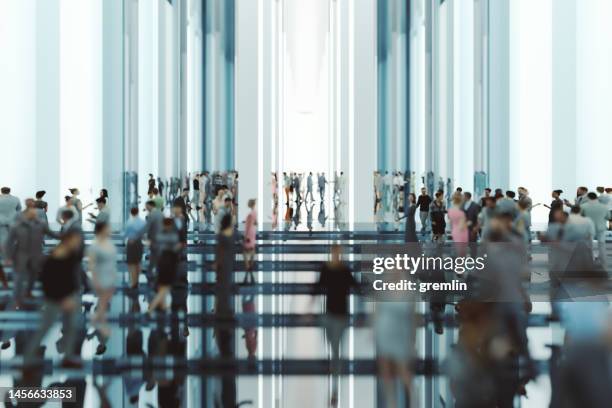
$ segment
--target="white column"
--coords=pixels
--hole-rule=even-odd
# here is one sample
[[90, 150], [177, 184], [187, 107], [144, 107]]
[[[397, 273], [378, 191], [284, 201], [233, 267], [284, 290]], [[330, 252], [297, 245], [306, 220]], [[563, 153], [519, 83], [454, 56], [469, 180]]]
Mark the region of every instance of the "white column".
[[500, 152], [508, 152], [510, 147], [509, 137], [510, 122], [510, 4], [513, 0], [494, 0], [489, 2], [489, 41], [488, 45], [489, 65], [489, 83], [496, 85], [489, 88], [489, 127], [485, 130], [489, 143], [489, 150], [488, 154], [496, 159], [489, 161], [490, 186], [506, 189], [510, 186], [510, 158], [508, 154], [500, 154]]
[[111, 208], [111, 222], [116, 225], [122, 223], [124, 215], [123, 190], [124, 151], [124, 63], [123, 0], [104, 0], [102, 7], [103, 18], [102, 61], [103, 66], [102, 81], [102, 143], [101, 155], [98, 159], [101, 164], [102, 186], [108, 190]]
[[350, 199], [354, 204], [354, 220], [356, 228], [363, 223], [371, 223], [373, 219], [374, 194], [373, 189], [373, 174], [377, 167], [377, 120], [374, 109], [377, 96], [376, 31], [376, 0], [356, 0], [354, 4], [354, 57], [351, 62], [354, 66], [354, 147], [352, 154], [355, 162], [354, 173], [348, 176], [354, 178], [354, 189]]
[[[580, 182], [576, 178], [577, 174], [576, 145], [577, 138], [582, 139], [586, 134], [578, 136], [577, 117], [577, 88], [578, 84], [577, 69], [577, 22], [578, 0], [555, 0], [553, 4], [552, 15], [552, 131], [553, 138], [552, 149], [552, 185], [555, 189], [560, 188], [571, 196]], [[580, 1], [580, 7], [586, 6], [585, 2]]]
[[461, 186], [468, 191], [473, 191], [474, 167], [474, 88], [475, 84], [474, 57], [474, 0], [455, 0], [453, 16], [454, 23], [453, 38], [454, 47], [453, 54], [453, 122], [454, 126], [453, 133], [453, 167], [452, 172], [455, 186]]
[[[32, 22], [36, 28], [36, 43], [37, 61], [44, 61], [44, 64], [36, 64], [36, 126], [37, 134], [35, 146], [37, 151], [35, 163], [28, 164], [36, 167], [36, 184], [29, 187], [33, 190], [46, 190], [45, 200], [49, 203], [49, 213], [54, 215], [65, 194], [60, 194], [60, 185], [58, 177], [60, 170], [60, 74], [60, 27], [59, 0], [51, 0], [43, 2], [36, 2], [36, 20]], [[16, 43], [21, 43], [22, 39], [18, 39]], [[35, 191], [29, 191], [30, 196]], [[50, 221], [55, 217], [49, 217]]]
[[[514, 190], [520, 185], [529, 189], [534, 202], [545, 202], [549, 200], [552, 183], [552, 8], [553, 0], [543, 0], [535, 2], [528, 0], [511, 1], [510, 80], [510, 137], [508, 154], [511, 159], [510, 166], [510, 188]], [[547, 209], [540, 207], [533, 210], [532, 217], [533, 222], [545, 222], [547, 218]], [[496, 157], [502, 155], [502, 151], [492, 150]]]
[[259, 58], [264, 57], [259, 54], [259, 35], [258, 16], [259, 2], [250, 0], [237, 0], [236, 5], [236, 58], [235, 89], [236, 93], [235, 102], [235, 136], [236, 140], [235, 149], [235, 161], [240, 183], [239, 188], [239, 214], [247, 214], [247, 199], [258, 197], [258, 185], [265, 181], [260, 179], [259, 168], [259, 108]]
[[103, 149], [103, 139], [102, 126], [103, 122], [102, 89], [103, 80], [102, 47], [102, 20], [103, 12], [102, 1], [60, 0], [60, 7], [60, 191], [60, 195], [68, 194], [68, 188], [77, 187], [81, 190], [81, 198], [85, 205], [98, 196], [99, 189], [103, 187], [102, 173]]
[[605, 0], [591, 0], [589, 1], [580, 1], [577, 10], [577, 63], [576, 67], [577, 87], [576, 109], [577, 113], [576, 163], [576, 182], [592, 189], [598, 185], [610, 186], [610, 177], [611, 173], [610, 154], [612, 150], [612, 81], [610, 77], [612, 69], [612, 26], [609, 19], [612, 14], [612, 2]]
[[160, 125], [159, 112], [160, 84], [158, 79], [160, 71], [159, 56], [159, 50], [160, 32], [158, 24], [159, 7], [157, 2], [139, 2], [138, 47], [139, 56], [138, 63], [139, 78], [138, 97], [138, 149], [139, 153], [138, 157], [139, 195], [146, 200], [147, 186], [146, 178], [150, 172], [155, 175], [159, 174], [159, 141]]
[[[35, 184], [36, 173], [34, 160], [36, 159], [36, 102], [36, 77], [37, 73], [36, 48], [36, 0], [13, 0], [0, 2], [0, 47], [4, 56], [3, 60], [0, 64], [0, 109], [3, 118], [0, 122], [0, 140], [4, 154], [0, 164], [0, 185], [11, 187], [13, 193], [21, 198], [33, 195], [32, 189]], [[23, 164], [33, 166], [31, 171], [24, 171]]]

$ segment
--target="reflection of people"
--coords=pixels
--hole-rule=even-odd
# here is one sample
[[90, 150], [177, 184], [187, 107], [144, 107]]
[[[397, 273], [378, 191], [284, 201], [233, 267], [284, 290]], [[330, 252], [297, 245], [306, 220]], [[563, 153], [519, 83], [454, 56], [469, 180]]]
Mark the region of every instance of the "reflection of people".
[[[235, 266], [235, 241], [233, 220], [231, 214], [225, 214], [220, 224], [220, 230], [217, 236], [217, 244], [215, 257], [216, 273], [216, 282], [215, 313], [217, 317], [233, 319], [234, 314], [234, 309], [232, 303], [232, 289]], [[215, 338], [220, 354], [223, 359], [234, 359], [234, 328], [217, 328], [215, 331]], [[222, 377], [222, 406], [227, 407], [236, 407], [236, 381], [234, 375], [227, 375]]]
[[255, 252], [257, 225], [257, 221], [256, 200], [251, 198], [248, 202], [248, 206], [250, 211], [245, 220], [245, 224], [244, 241], [243, 246], [245, 267], [246, 271], [252, 271], [252, 265]]

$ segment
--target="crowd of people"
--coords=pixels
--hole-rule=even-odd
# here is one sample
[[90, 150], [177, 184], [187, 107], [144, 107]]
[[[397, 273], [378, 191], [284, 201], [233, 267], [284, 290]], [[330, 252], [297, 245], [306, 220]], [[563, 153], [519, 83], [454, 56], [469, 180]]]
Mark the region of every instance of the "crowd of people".
[[[460, 248], [464, 244], [476, 242], [488, 233], [491, 227], [491, 222], [496, 214], [507, 214], [512, 221], [513, 230], [524, 242], [529, 243], [533, 240], [531, 210], [537, 206], [542, 205], [549, 209], [548, 224], [563, 224], [563, 239], [574, 241], [581, 240], [597, 242], [598, 259], [603, 267], [607, 267], [606, 231], [612, 228], [612, 188], [597, 187], [593, 192], [585, 187], [579, 187], [572, 202], [562, 198], [563, 191], [557, 190], [551, 191], [551, 204], [534, 204], [526, 187], [518, 187], [517, 192], [486, 188], [483, 196], [476, 201], [470, 192], [464, 191], [459, 186], [451, 195], [451, 206], [447, 207], [443, 190], [438, 190], [431, 197], [426, 188], [422, 187], [419, 196], [409, 192], [407, 202], [404, 208], [404, 216], [397, 219], [406, 219], [405, 230], [405, 242], [416, 242], [429, 239], [444, 242], [450, 234], [453, 243]], [[417, 234], [416, 217], [417, 212], [420, 220], [420, 230]]]
[[[515, 396], [522, 395], [537, 371], [528, 348], [527, 331], [531, 303], [522, 285], [523, 271], [530, 271], [529, 243], [535, 238], [549, 246], [550, 296], [553, 313], [567, 330], [557, 374], [553, 377], [553, 398], [568, 398], [580, 405], [602, 408], [610, 399], [610, 368], [595, 363], [608, 357], [612, 343], [612, 329], [607, 298], [606, 232], [612, 225], [612, 188], [579, 188], [573, 201], [562, 198], [563, 191], [553, 190], [547, 229], [532, 234], [531, 211], [535, 206], [526, 188], [518, 187], [517, 192], [487, 189], [479, 199], [458, 187], [452, 194], [449, 208], [442, 189], [430, 196], [424, 186], [418, 196], [410, 192], [403, 206], [406, 222], [404, 242], [418, 244], [433, 243], [435, 251], [445, 251], [447, 239], [454, 255], [465, 254], [472, 242], [487, 248], [491, 264], [485, 282], [493, 282], [499, 302], [464, 299], [454, 303], [459, 332], [457, 344], [450, 356], [447, 374], [458, 407], [510, 407]], [[82, 223], [84, 210], [77, 188], [72, 188], [57, 216], [59, 230], [51, 229], [47, 216], [48, 207], [42, 190], [23, 202], [3, 186], [0, 196], [0, 245], [3, 266], [12, 268], [11, 280], [1, 268], [0, 279], [6, 288], [13, 282], [13, 295], [5, 310], [31, 310], [35, 283], [41, 281], [43, 303], [40, 324], [23, 349], [24, 367], [34, 367], [41, 355], [40, 342], [60, 315], [64, 317], [62, 344], [64, 367], [80, 367], [80, 334], [87, 323], [99, 341], [96, 354], [104, 354], [111, 329], [108, 319], [109, 304], [118, 285], [118, 251], [112, 235], [108, 192], [103, 188], [88, 219], [93, 225], [94, 238], [88, 245]], [[214, 265], [216, 277], [214, 313], [221, 319], [234, 319], [233, 290], [237, 242], [242, 246], [245, 272], [253, 279], [258, 222], [255, 199], [249, 199], [243, 234], [237, 234], [236, 206], [237, 180], [214, 183], [206, 172], [196, 174], [169, 205], [161, 192], [163, 188], [151, 175], [145, 218], [138, 207], [133, 207], [122, 232], [129, 275], [129, 289], [137, 295], [143, 269], [149, 289], [154, 290], [148, 301], [148, 314], [168, 310], [167, 300], [172, 292], [171, 311], [186, 310], [186, 303], [174, 297], [174, 289], [187, 286], [187, 248], [189, 225], [207, 219], [205, 207], [210, 206], [210, 221], [216, 236]], [[377, 304], [373, 325], [377, 345], [379, 368], [390, 404], [394, 402], [396, 376], [406, 392], [410, 396], [414, 371], [416, 321], [414, 304], [403, 299], [385, 299]], [[364, 290], [357, 275], [342, 258], [343, 247], [332, 244], [330, 261], [323, 263], [312, 295], [325, 294], [325, 311], [321, 322], [331, 346], [332, 407], [338, 404], [338, 377], [341, 371], [340, 343], [350, 316], [349, 296]], [[568, 276], [581, 271], [596, 296], [588, 302], [567, 302]], [[303, 191], [299, 174], [286, 175], [286, 200], [312, 200], [313, 174], [309, 174]], [[215, 338], [221, 358], [234, 358], [234, 328], [216, 327]], [[436, 333], [441, 333], [448, 299], [428, 300]], [[235, 378], [223, 377], [223, 406], [235, 406]], [[17, 332], [5, 329], [0, 335], [3, 350], [9, 347]], [[91, 314], [82, 294], [94, 293], [96, 308]], [[594, 370], [598, 380], [576, 377], [576, 370]], [[325, 198], [325, 174], [318, 176], [320, 198]], [[45, 254], [45, 238], [58, 239], [58, 244]], [[257, 331], [250, 327], [249, 338], [256, 341]], [[183, 338], [190, 335], [186, 324], [181, 331]], [[478, 273], [467, 277], [478, 281]], [[417, 231], [417, 212], [421, 228]], [[249, 356], [255, 356], [251, 345]]]
[[[283, 172], [280, 180], [277, 172], [272, 172], [271, 177], [272, 202], [273, 208], [271, 218], [272, 229], [276, 229], [279, 224], [279, 185], [281, 188], [280, 193], [284, 198], [284, 211], [282, 218], [284, 231], [297, 230], [303, 223], [308, 231], [312, 231], [318, 227], [325, 229], [329, 220], [333, 220], [333, 227], [340, 230], [346, 226], [346, 193], [348, 185], [347, 176], [341, 171], [335, 171], [330, 181], [324, 172]], [[333, 214], [329, 214], [329, 199], [333, 208]], [[331, 186], [332, 194], [328, 196], [328, 186]], [[303, 208], [306, 214], [303, 220]], [[317, 210], [315, 215], [315, 206]]]
[[[12, 280], [13, 295], [4, 310], [30, 310], [41, 307], [41, 322], [26, 343], [23, 354], [25, 374], [39, 362], [41, 341], [59, 317], [63, 315], [62, 349], [64, 353], [63, 366], [70, 368], [81, 367], [80, 350], [84, 337], [79, 335], [89, 327], [99, 342], [95, 354], [104, 354], [111, 329], [107, 316], [111, 300], [120, 282], [117, 268], [119, 253], [112, 235], [108, 192], [103, 188], [96, 200], [96, 210], [85, 217], [84, 210], [92, 205], [83, 205], [78, 188], [71, 188], [56, 217], [59, 228], [51, 228], [47, 215], [49, 205], [44, 201], [45, 191], [36, 192], [35, 199], [22, 200], [11, 194], [11, 188], [2, 187], [0, 197], [0, 279], [6, 289]], [[190, 220], [195, 231], [201, 219], [214, 228], [218, 241], [215, 265], [218, 285], [228, 290], [217, 292], [215, 314], [232, 314], [231, 297], [236, 243], [242, 242], [246, 270], [253, 269], [257, 224], [256, 200], [249, 200], [243, 237], [235, 236], [236, 212], [237, 173], [202, 173], [194, 174], [190, 188], [184, 187], [169, 205], [162, 194], [164, 187], [151, 175], [148, 184], [148, 199], [145, 204], [146, 217], [142, 217], [139, 207], [133, 207], [121, 234], [126, 250], [125, 255], [129, 273], [129, 289], [136, 298], [143, 268], [148, 286], [153, 292], [148, 303], [148, 314], [168, 310], [167, 301], [172, 290], [172, 310], [176, 312], [179, 301], [173, 289], [187, 286], [187, 240]], [[221, 354], [229, 353], [230, 331], [220, 329], [217, 338]], [[6, 330], [1, 333], [2, 349], [8, 349], [17, 332]], [[83, 301], [83, 294], [92, 293], [96, 297], [95, 311], [89, 313], [91, 305]], [[87, 242], [83, 219], [93, 224], [93, 241]], [[34, 290], [38, 280], [41, 284], [43, 302], [41, 306]], [[49, 252], [45, 250], [46, 238], [59, 241]], [[181, 334], [189, 336], [186, 324]], [[186, 302], [178, 307], [186, 312]]]

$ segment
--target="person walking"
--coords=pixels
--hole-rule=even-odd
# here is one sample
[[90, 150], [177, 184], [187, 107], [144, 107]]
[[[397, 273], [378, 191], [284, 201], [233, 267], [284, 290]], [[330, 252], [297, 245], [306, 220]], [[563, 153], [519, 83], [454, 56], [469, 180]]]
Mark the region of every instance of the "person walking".
[[444, 197], [443, 192], [439, 191], [435, 193], [435, 200], [430, 204], [429, 213], [431, 214], [432, 234], [432, 241], [437, 242], [444, 242], [445, 238], [446, 223], [445, 216], [447, 211], [444, 202]]
[[551, 204], [549, 205], [544, 204], [544, 207], [548, 208], [549, 210], [548, 222], [549, 224], [554, 222], [554, 216], [555, 212], [559, 210], [563, 210], [564, 202], [560, 197], [563, 191], [559, 189], [553, 190], [551, 194], [552, 198]]
[[5, 254], [8, 262], [13, 265], [15, 278], [14, 279], [14, 300], [19, 307], [25, 297], [30, 297], [32, 288], [39, 274], [43, 259], [43, 254], [44, 240], [46, 235], [56, 238], [60, 238], [59, 234], [50, 230], [48, 224], [41, 221], [38, 217], [36, 208], [34, 206], [34, 200], [30, 199], [26, 201], [26, 208], [15, 224], [10, 229], [5, 245]]
[[24, 365], [29, 366], [33, 364], [36, 353], [39, 349], [40, 343], [56, 320], [59, 315], [64, 315], [64, 345], [65, 355], [62, 365], [68, 368], [76, 368], [81, 366], [79, 355], [75, 353], [79, 316], [79, 290], [78, 279], [75, 275], [76, 267], [80, 260], [79, 254], [81, 243], [81, 239], [78, 233], [71, 231], [62, 236], [59, 244], [44, 262], [42, 268], [41, 277], [44, 300], [41, 322], [37, 330], [30, 339], [24, 354]]
[[6, 258], [4, 251], [10, 228], [13, 226], [21, 210], [21, 204], [18, 198], [10, 194], [11, 190], [9, 187], [2, 187], [0, 190], [0, 278], [3, 282], [5, 287], [7, 287], [7, 282], [2, 263]]
[[155, 201], [149, 200], [145, 205], [148, 214], [143, 232], [149, 242], [149, 264], [147, 268], [147, 278], [149, 283], [153, 283], [155, 279], [155, 267], [156, 269], [159, 254], [157, 242], [157, 238], [162, 228], [164, 216], [160, 209], [156, 207]]
[[310, 172], [307, 178], [307, 191], [305, 196], [305, 200], [308, 200], [309, 194], [311, 199], [313, 201], [314, 201], [313, 190], [313, 176], [312, 172]]
[[451, 235], [457, 255], [464, 256], [466, 252], [466, 247], [469, 240], [469, 232], [467, 218], [462, 206], [463, 204], [463, 199], [460, 193], [454, 193], [452, 199], [452, 206], [448, 211], [448, 217], [451, 224]]
[[320, 197], [320, 201], [323, 202], [325, 197], [325, 192], [326, 184], [328, 184], [324, 172], [321, 172], [318, 176], [318, 188]]
[[103, 338], [102, 347], [110, 334], [110, 330], [107, 324], [106, 313], [111, 299], [114, 293], [117, 274], [117, 253], [116, 248], [111, 239], [111, 230], [109, 224], [105, 223], [96, 223], [94, 230], [95, 238], [92, 244], [88, 247], [87, 253], [89, 265], [89, 269], [91, 273], [93, 286], [98, 300], [96, 311], [92, 319], [92, 322]]
[[123, 237], [125, 241], [126, 251], [126, 260], [128, 267], [128, 271], [130, 275], [130, 288], [135, 289], [138, 287], [138, 278], [140, 275], [140, 264], [142, 260], [142, 256], [144, 249], [142, 243], [142, 236], [144, 232], [146, 224], [143, 219], [138, 216], [138, 207], [133, 207], [130, 211], [130, 218], [125, 225], [125, 230], [123, 233]]
[[252, 273], [254, 256], [255, 256], [257, 227], [257, 221], [256, 200], [251, 198], [248, 202], [248, 206], [250, 211], [245, 220], [245, 227], [243, 249], [243, 254], [246, 271]]
[[427, 189], [424, 187], [421, 188], [421, 193], [417, 200], [416, 205], [419, 210], [419, 213], [421, 225], [421, 234], [424, 235], [427, 231], [427, 225], [429, 217], [429, 212], [432, 201], [431, 197], [427, 193]]
[[323, 293], [326, 299], [325, 303], [326, 311], [323, 320], [326, 336], [331, 349], [331, 357], [332, 393], [330, 402], [331, 406], [336, 407], [338, 403], [338, 385], [341, 366], [340, 353], [340, 347], [343, 334], [348, 324], [349, 308], [348, 304], [351, 288], [358, 288], [358, 283], [354, 278], [348, 265], [341, 260], [341, 247], [335, 243], [331, 248], [331, 258], [329, 262], [324, 263], [321, 269], [319, 278], [314, 288], [314, 294]]
[[157, 292], [155, 296], [151, 301], [147, 312], [151, 313], [158, 309], [164, 311], [166, 308], [165, 300], [175, 280], [177, 272], [179, 259], [179, 254], [182, 248], [178, 231], [176, 230], [174, 222], [172, 218], [164, 218], [162, 229], [157, 235], [156, 240], [156, 244], [159, 257], [157, 267], [158, 272], [157, 283]]
[[589, 192], [587, 195], [587, 199], [581, 206], [581, 211], [583, 215], [591, 220], [595, 228], [595, 238], [598, 244], [598, 260], [602, 267], [606, 270], [607, 266], [606, 234], [608, 221], [611, 219], [611, 214], [607, 206], [598, 200], [597, 194], [593, 192]]
[[70, 188], [69, 191], [71, 195], [71, 201], [78, 214], [78, 218], [77, 221], [82, 227], [82, 220], [83, 206], [82, 202], [79, 197], [80, 193], [79, 189], [77, 188]]
[[408, 193], [408, 201], [405, 205], [404, 211], [405, 215], [399, 219], [406, 218], [405, 229], [405, 243], [414, 243], [419, 242], [416, 231], [416, 227], [415, 216], [417, 208], [416, 201], [416, 195], [413, 193]]

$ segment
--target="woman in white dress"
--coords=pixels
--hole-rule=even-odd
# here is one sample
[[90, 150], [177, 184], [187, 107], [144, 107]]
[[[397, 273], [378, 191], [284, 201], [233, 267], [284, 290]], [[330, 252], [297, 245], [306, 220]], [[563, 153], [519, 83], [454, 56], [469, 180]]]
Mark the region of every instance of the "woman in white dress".
[[110, 238], [111, 234], [110, 225], [105, 223], [99, 223], [95, 225], [95, 239], [88, 249], [87, 253], [89, 262], [89, 269], [92, 275], [92, 281], [98, 300], [96, 311], [92, 320], [100, 332], [104, 337], [108, 337], [109, 331], [106, 322], [106, 314], [110, 300], [114, 292], [117, 273], [116, 262], [116, 250], [115, 246]]

